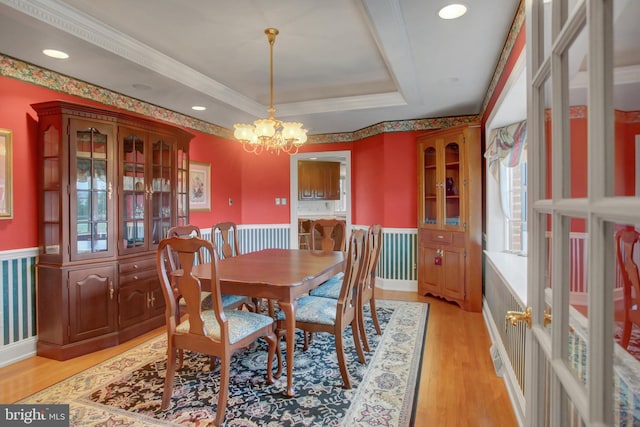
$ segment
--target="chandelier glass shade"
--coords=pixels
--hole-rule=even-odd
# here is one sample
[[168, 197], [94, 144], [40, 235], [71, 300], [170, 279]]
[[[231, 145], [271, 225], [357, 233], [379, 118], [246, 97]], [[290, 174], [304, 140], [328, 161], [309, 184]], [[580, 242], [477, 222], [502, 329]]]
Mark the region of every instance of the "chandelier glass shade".
[[275, 110], [273, 100], [273, 47], [279, 31], [274, 28], [268, 28], [264, 30], [270, 45], [270, 105], [268, 110], [269, 116], [267, 119], [261, 119], [257, 120], [252, 124], [234, 124], [234, 137], [242, 143], [245, 150], [246, 151], [258, 154], [264, 151], [272, 152], [278, 154], [281, 152], [292, 154], [296, 154], [300, 146], [306, 142], [307, 138], [307, 130], [302, 127], [302, 123], [294, 122], [282, 122], [274, 117]]

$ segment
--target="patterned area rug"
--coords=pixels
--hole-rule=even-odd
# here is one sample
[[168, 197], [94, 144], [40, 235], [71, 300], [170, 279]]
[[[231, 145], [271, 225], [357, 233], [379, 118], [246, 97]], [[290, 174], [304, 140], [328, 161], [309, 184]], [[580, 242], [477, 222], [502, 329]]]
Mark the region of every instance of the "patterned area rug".
[[[407, 426], [412, 423], [412, 413], [420, 373], [421, 357], [427, 330], [428, 304], [378, 300], [378, 314], [383, 330], [382, 336], [376, 336], [369, 313], [364, 313], [371, 349], [366, 355], [367, 363], [362, 366], [358, 361], [350, 329], [345, 330], [345, 351], [352, 383], [352, 390], [343, 389], [335, 351], [334, 337], [328, 334], [316, 334], [307, 352], [301, 352], [302, 334], [298, 332], [294, 371], [295, 398], [283, 397], [287, 379], [285, 374], [272, 385], [266, 383], [265, 369], [267, 354], [265, 341], [260, 340], [252, 347], [235, 354], [233, 359], [228, 402], [225, 420], [225, 426]], [[21, 403], [70, 403], [71, 426], [135, 426], [168, 425], [202, 426], [213, 425], [216, 409], [219, 372], [210, 370], [208, 356], [191, 353], [186, 354], [183, 368], [177, 372], [170, 408], [163, 412], [160, 408], [166, 362], [166, 339], [163, 335], [25, 399]]]

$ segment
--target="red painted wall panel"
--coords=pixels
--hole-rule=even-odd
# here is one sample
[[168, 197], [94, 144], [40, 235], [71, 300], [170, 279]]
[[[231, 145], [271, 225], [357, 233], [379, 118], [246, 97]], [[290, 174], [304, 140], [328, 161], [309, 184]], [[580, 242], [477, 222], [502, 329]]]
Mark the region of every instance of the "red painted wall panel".
[[358, 189], [357, 193], [353, 194], [352, 219], [353, 224], [366, 225], [377, 223], [384, 224], [384, 208], [386, 189], [385, 184], [384, 161], [384, 135], [377, 135], [354, 143], [352, 162], [356, 172], [352, 174], [352, 186]]
[[[290, 157], [285, 153], [280, 155], [265, 153], [259, 155], [243, 152], [242, 159], [242, 171], [241, 178], [242, 190], [241, 199], [242, 223], [249, 224], [276, 224], [289, 223], [290, 211], [289, 201], [290, 185]], [[287, 205], [275, 205], [275, 198], [283, 198], [287, 198]], [[240, 143], [235, 143], [240, 147]]]
[[419, 132], [402, 132], [402, 133], [385, 134], [384, 161], [384, 226], [394, 228], [415, 228], [417, 224], [417, 144], [416, 140]]

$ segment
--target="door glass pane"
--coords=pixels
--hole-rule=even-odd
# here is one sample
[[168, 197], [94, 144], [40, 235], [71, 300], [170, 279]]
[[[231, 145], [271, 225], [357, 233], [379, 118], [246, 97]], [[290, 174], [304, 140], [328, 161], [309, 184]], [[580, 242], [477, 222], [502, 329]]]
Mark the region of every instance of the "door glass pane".
[[544, 121], [542, 130], [543, 140], [541, 146], [543, 152], [541, 156], [541, 160], [544, 161], [544, 164], [539, 165], [546, 179], [545, 185], [543, 187], [545, 191], [541, 198], [551, 199], [552, 195], [552, 185], [553, 177], [551, 165], [552, 153], [552, 117], [551, 80], [549, 76], [545, 81], [540, 90], [541, 101], [540, 104], [543, 108], [542, 115]]
[[87, 221], [90, 219], [91, 205], [91, 201], [90, 197], [91, 193], [90, 191], [86, 191], [77, 191], [77, 213], [76, 211], [78, 221]]
[[445, 225], [460, 226], [460, 191], [463, 187], [460, 181], [460, 155], [458, 142], [449, 142], [445, 147], [444, 151], [445, 171], [445, 180], [444, 193], [445, 201], [444, 205], [445, 213]]
[[567, 133], [569, 152], [564, 162], [563, 171], [570, 171], [570, 175], [565, 177], [569, 181], [564, 183], [564, 197], [579, 198], [586, 198], [588, 194], [588, 155], [588, 119], [588, 94], [586, 84], [588, 80], [587, 57], [587, 37], [586, 28], [583, 28], [570, 47], [567, 54], [568, 66], [566, 87], [570, 88], [569, 93], [569, 111], [565, 113], [569, 120], [569, 125]]
[[586, 222], [579, 218], [569, 218], [570, 226], [569, 230], [568, 245], [565, 250], [563, 261], [567, 266], [563, 282], [567, 284], [569, 295], [569, 312], [568, 365], [576, 377], [586, 386], [587, 382], [588, 344], [589, 340], [588, 319], [588, 308], [589, 290], [587, 278], [588, 274], [588, 235], [585, 230]]
[[76, 183], [76, 188], [79, 190], [88, 190], [92, 188], [91, 162], [91, 159], [87, 158], [77, 158]]
[[106, 170], [107, 166], [107, 162], [102, 160], [94, 160], [93, 165], [94, 169], [93, 173], [94, 179], [94, 186], [96, 190], [107, 190], [107, 174]]
[[614, 135], [614, 159], [615, 165], [614, 192], [615, 196], [640, 196], [640, 84], [637, 77], [633, 79], [628, 78], [633, 70], [637, 73], [640, 54], [640, 2], [636, 1], [614, 1], [614, 20], [614, 54], [613, 58], [614, 66], [613, 79]]
[[437, 220], [437, 181], [436, 148], [429, 146], [424, 151], [424, 195], [424, 222], [427, 224], [436, 224]]

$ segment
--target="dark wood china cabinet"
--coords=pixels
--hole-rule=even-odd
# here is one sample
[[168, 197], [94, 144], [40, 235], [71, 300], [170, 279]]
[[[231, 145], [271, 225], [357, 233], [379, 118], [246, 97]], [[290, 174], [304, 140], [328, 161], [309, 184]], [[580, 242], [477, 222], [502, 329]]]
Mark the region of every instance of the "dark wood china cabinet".
[[164, 324], [164, 301], [155, 269], [155, 249], [170, 226], [188, 223], [188, 151], [191, 134], [179, 128], [126, 114], [63, 101], [52, 101], [32, 105], [39, 118], [38, 149], [42, 170], [39, 180], [40, 197], [39, 216], [39, 251], [37, 289], [38, 355], [64, 360], [120, 343]]
[[431, 294], [451, 301], [470, 311], [481, 311], [482, 299], [482, 267], [481, 223], [482, 213], [481, 199], [482, 185], [480, 141], [480, 129], [478, 125], [464, 125], [430, 132], [418, 138], [418, 290], [421, 295]]

